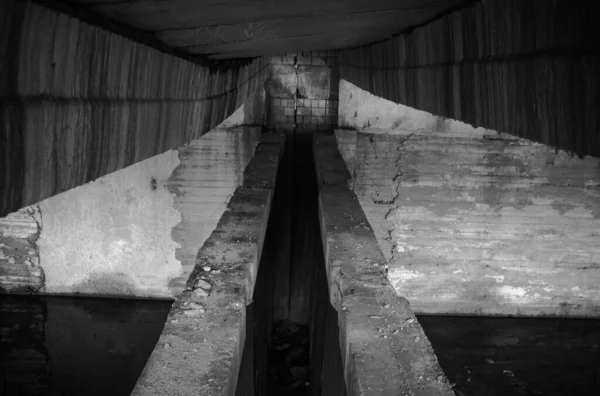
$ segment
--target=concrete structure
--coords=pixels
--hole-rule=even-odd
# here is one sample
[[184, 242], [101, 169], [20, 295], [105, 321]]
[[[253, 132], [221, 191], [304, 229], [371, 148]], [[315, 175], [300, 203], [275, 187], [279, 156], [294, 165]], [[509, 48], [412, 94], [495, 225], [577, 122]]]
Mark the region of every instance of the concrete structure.
[[588, 156], [580, 159], [562, 150], [555, 150], [545, 145], [442, 118], [376, 97], [346, 81], [341, 81], [339, 125], [353, 130], [338, 129], [335, 137], [353, 178], [352, 187], [376, 232], [379, 243], [389, 263], [389, 278], [399, 294], [408, 298], [418, 313], [597, 317], [600, 298], [599, 237], [600, 233], [600, 159]]
[[273, 325], [286, 320], [308, 327], [312, 363], [309, 372], [312, 395], [449, 395], [452, 391], [413, 313], [598, 317], [600, 302], [600, 165], [598, 32], [592, 16], [592, 1], [446, 0], [406, 0], [274, 2], [146, 1], [5, 1], [0, 6], [0, 292], [173, 299], [174, 303], [160, 339], [133, 394], [266, 394], [268, 351]]

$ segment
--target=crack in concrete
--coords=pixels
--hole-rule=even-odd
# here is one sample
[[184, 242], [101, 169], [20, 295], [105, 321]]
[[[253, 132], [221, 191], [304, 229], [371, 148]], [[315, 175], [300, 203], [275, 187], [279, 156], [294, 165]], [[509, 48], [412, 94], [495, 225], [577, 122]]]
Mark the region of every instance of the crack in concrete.
[[410, 134], [400, 141], [397, 148], [398, 154], [395, 161], [395, 165], [397, 173], [392, 180], [396, 184], [394, 190], [394, 194], [392, 198], [389, 202], [390, 207], [384, 218], [391, 226], [386, 239], [391, 245], [390, 258], [386, 266], [386, 274], [390, 264], [394, 261], [397, 244], [393, 239], [393, 233], [395, 230], [395, 224], [389, 219], [399, 206], [396, 202], [400, 195], [399, 189], [401, 184], [401, 177], [403, 176], [403, 172], [399, 169], [399, 165], [402, 155], [401, 150], [407, 141], [414, 136], [414, 134]]

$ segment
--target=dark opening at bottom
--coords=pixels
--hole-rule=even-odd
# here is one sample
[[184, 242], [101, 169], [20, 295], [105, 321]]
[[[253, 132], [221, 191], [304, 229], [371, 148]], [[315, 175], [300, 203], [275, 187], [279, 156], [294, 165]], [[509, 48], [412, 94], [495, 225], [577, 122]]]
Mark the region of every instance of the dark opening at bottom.
[[247, 310], [246, 335], [245, 346], [236, 391], [236, 396], [265, 395], [313, 395], [342, 396], [346, 394], [339, 342], [338, 317], [330, 302], [318, 213], [318, 191], [312, 151], [312, 132], [297, 131], [287, 136], [285, 151], [279, 168], [275, 193], [266, 234], [252, 303]]
[[450, 381], [457, 396], [600, 396], [600, 320], [569, 319], [420, 316], [419, 320], [436, 353], [439, 363]]
[[0, 395], [7, 396], [95, 396], [125, 396], [131, 393], [161, 333], [172, 301], [117, 300], [94, 298], [38, 297], [30, 296], [0, 296]]

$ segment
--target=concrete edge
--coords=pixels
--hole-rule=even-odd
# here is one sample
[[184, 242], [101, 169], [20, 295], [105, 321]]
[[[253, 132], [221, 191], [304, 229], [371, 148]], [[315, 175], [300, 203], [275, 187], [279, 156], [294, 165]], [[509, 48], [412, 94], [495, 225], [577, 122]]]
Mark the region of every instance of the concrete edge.
[[348, 395], [454, 395], [451, 387], [439, 365], [430, 343], [414, 315], [406, 299], [398, 296], [387, 278], [385, 260], [370, 226], [355, 195], [348, 187], [351, 177], [337, 148], [334, 134], [315, 134], [314, 143], [315, 165], [319, 187], [319, 213], [331, 303], [337, 311], [340, 331], [340, 344]]
[[283, 154], [284, 140], [283, 135], [265, 134], [244, 173], [244, 182], [235, 192], [217, 226], [198, 253], [195, 267], [188, 280], [184, 292], [175, 299], [160, 337], [132, 393], [138, 396], [175, 394], [180, 395], [234, 395], [245, 341], [246, 325], [246, 307], [251, 301], [272, 201], [279, 162]]

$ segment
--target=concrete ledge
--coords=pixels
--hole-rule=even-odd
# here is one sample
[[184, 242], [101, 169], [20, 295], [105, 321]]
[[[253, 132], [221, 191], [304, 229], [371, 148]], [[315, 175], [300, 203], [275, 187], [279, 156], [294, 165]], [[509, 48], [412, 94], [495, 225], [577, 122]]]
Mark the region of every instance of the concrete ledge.
[[437, 359], [428, 340], [410, 308], [407, 300], [397, 296], [386, 276], [386, 261], [369, 224], [354, 193], [347, 187], [350, 177], [344, 162], [337, 149], [334, 136], [329, 134], [315, 134], [314, 149], [317, 175], [319, 186], [319, 207], [324, 250], [331, 303], [337, 311], [340, 331], [340, 344], [348, 395], [453, 395], [451, 387], [438, 364]]
[[244, 174], [244, 185], [236, 190], [216, 228], [200, 250], [197, 257], [196, 266], [189, 278], [184, 292], [174, 303], [160, 338], [132, 394], [137, 395], [234, 395], [245, 340], [246, 306], [252, 302], [253, 291], [269, 215], [279, 161], [283, 150], [284, 136], [265, 135], [258, 147]]

